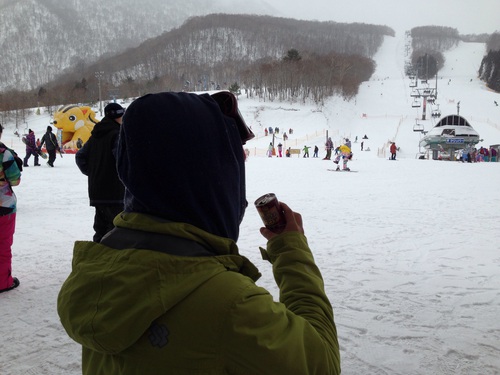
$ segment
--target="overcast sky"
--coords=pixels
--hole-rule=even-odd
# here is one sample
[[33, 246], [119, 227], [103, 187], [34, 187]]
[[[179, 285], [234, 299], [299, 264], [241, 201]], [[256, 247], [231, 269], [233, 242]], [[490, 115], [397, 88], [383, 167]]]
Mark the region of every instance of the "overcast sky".
[[420, 0], [416, 1], [404, 0], [265, 0], [281, 12], [279, 16], [303, 19], [314, 19], [322, 21], [329, 20], [339, 22], [356, 22], [386, 25], [392, 28], [397, 32], [409, 30], [416, 26], [425, 26], [432, 25], [452, 27], [457, 29], [460, 34], [475, 34], [500, 32], [500, 0]]

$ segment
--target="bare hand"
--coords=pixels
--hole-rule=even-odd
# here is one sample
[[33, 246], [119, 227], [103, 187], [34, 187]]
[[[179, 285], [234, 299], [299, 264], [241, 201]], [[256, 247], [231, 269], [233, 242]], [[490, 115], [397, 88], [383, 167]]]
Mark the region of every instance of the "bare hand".
[[286, 219], [286, 225], [283, 230], [279, 233], [273, 232], [265, 227], [260, 227], [260, 233], [268, 240], [282, 233], [289, 232], [299, 232], [304, 234], [304, 232], [301, 214], [292, 211], [288, 205], [280, 201], [281, 209], [282, 209]]

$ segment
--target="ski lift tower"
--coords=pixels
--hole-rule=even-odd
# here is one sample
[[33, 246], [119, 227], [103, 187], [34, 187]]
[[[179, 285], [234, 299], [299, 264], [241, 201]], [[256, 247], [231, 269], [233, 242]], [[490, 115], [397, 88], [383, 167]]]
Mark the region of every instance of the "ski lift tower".
[[433, 101], [437, 98], [437, 87], [435, 88], [421, 88], [415, 87], [417, 88], [413, 88], [411, 96], [415, 98], [423, 98], [422, 120], [426, 120], [426, 110], [427, 102], [428, 98], [432, 98], [432, 102]]

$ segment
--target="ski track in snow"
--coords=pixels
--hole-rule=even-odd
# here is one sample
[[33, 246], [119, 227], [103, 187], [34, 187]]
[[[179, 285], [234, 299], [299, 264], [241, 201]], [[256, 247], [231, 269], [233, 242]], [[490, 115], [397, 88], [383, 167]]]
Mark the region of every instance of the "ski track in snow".
[[[405, 40], [389, 37], [375, 57], [378, 65], [372, 80], [363, 84], [356, 100], [346, 102], [340, 98], [332, 98], [323, 109], [308, 106], [240, 99], [241, 109], [258, 136], [247, 145], [252, 154], [247, 163], [247, 193], [249, 208], [242, 224], [239, 245], [240, 251], [258, 266], [264, 276], [257, 283], [267, 288], [277, 299], [278, 295], [269, 264], [260, 259], [258, 249], [266, 243], [258, 232], [261, 222], [252, 204], [262, 194], [272, 192], [302, 215], [308, 241], [324, 277], [325, 287], [334, 308], [341, 350], [343, 374], [352, 375], [474, 374], [487, 375], [500, 374], [500, 273], [499, 195], [500, 163], [464, 163], [417, 160], [419, 133], [413, 132], [413, 124], [422, 114], [411, 107], [408, 82], [403, 75]], [[24, 171], [21, 185], [15, 189], [18, 199], [18, 217], [13, 249], [13, 270], [22, 283], [18, 290], [0, 295], [0, 327], [4, 344], [0, 353], [0, 375], [75, 375], [81, 373], [81, 348], [64, 333], [56, 312], [57, 293], [70, 271], [73, 241], [92, 238], [93, 209], [88, 206], [86, 178], [75, 168], [74, 155], [56, 158], [55, 167], [29, 167]], [[491, 104], [500, 96], [485, 89], [475, 76], [484, 48], [482, 44], [462, 44], [446, 54], [446, 64], [438, 81], [440, 108], [443, 114], [456, 113], [456, 103], [462, 101], [461, 114], [467, 117], [485, 140], [484, 145], [500, 143], [499, 109]], [[294, 128], [286, 147], [320, 146], [320, 158], [262, 158], [271, 138], [263, 136], [263, 127]], [[360, 137], [353, 145], [354, 158], [348, 165], [359, 173], [330, 173], [331, 161], [321, 161], [326, 128], [337, 145], [343, 136]], [[394, 139], [401, 148], [397, 162], [387, 161], [387, 142]], [[30, 119], [29, 127], [40, 137], [49, 121], [46, 117]], [[3, 140], [19, 151], [24, 150], [19, 140], [4, 132]], [[369, 135], [364, 144], [366, 152], [360, 152], [361, 136]], [[432, 118], [423, 122], [428, 129], [436, 122]]]

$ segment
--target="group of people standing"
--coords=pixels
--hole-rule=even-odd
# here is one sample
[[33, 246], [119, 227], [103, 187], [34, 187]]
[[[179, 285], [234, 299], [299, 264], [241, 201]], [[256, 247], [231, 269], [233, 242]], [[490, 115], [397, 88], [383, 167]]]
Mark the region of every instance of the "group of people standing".
[[490, 147], [489, 149], [485, 147], [480, 147], [479, 150], [476, 148], [467, 148], [460, 151], [459, 160], [466, 162], [472, 163], [477, 162], [496, 162], [497, 158], [498, 150], [494, 147]]
[[[94, 229], [95, 233], [93, 240], [98, 243], [103, 236], [113, 228], [113, 220], [116, 215], [123, 210], [124, 187], [117, 175], [115, 154], [119, 129], [124, 110], [120, 105], [112, 103], [105, 107], [105, 116], [102, 121], [95, 125], [91, 138], [80, 150], [75, 157], [76, 162], [81, 171], [88, 176], [90, 205], [95, 207]], [[29, 159], [34, 156], [34, 166], [40, 166], [39, 159], [44, 144], [48, 154], [48, 165], [53, 168], [57, 152], [60, 148], [51, 126], [48, 126], [46, 132], [41, 139], [37, 141], [33, 130], [30, 128], [24, 139], [26, 146], [26, 156], [21, 160], [15, 152], [0, 141], [0, 293], [17, 288], [20, 284], [19, 279], [12, 276], [12, 246], [15, 229], [17, 206], [17, 199], [12, 187], [20, 184], [22, 167], [29, 167]], [[0, 139], [4, 128], [0, 123]]]
[[[49, 125], [47, 132], [37, 144], [33, 130], [29, 129], [29, 131], [25, 138], [26, 148], [26, 155], [22, 161], [14, 151], [0, 141], [0, 293], [8, 291], [17, 288], [20, 284], [19, 279], [12, 276], [12, 246], [16, 223], [17, 205], [17, 198], [12, 187], [19, 185], [21, 180], [21, 172], [23, 167], [28, 167], [28, 161], [33, 154], [34, 158], [34, 166], [40, 166], [39, 160], [40, 150], [45, 142], [49, 156], [49, 164], [52, 168], [55, 157], [55, 152], [58, 148], [57, 140], [51, 132], [52, 128]], [[3, 132], [3, 127], [0, 123], [0, 139]]]

